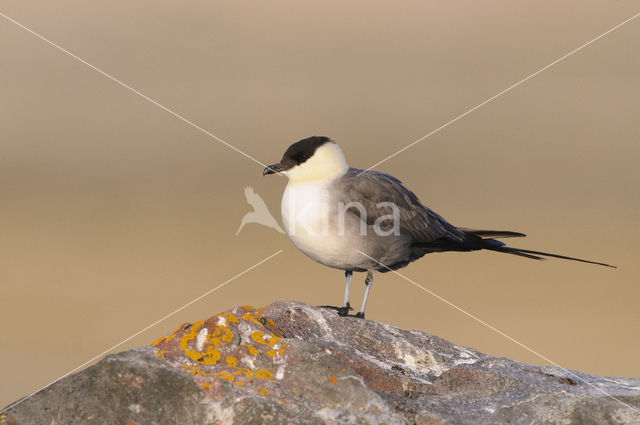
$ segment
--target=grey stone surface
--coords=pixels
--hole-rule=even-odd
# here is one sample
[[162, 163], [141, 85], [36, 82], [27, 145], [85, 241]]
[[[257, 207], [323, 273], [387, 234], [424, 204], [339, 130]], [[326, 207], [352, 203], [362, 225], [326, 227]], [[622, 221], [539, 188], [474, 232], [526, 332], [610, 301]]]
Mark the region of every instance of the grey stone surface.
[[489, 356], [423, 332], [403, 330], [373, 321], [338, 316], [334, 311], [294, 302], [277, 302], [265, 308], [239, 307], [192, 324], [186, 324], [149, 346], [105, 357], [100, 363], [68, 377], [16, 406], [0, 417], [2, 424], [303, 424], [640, 424], [640, 379], [602, 377], [551, 367], [538, 367], [502, 358]]

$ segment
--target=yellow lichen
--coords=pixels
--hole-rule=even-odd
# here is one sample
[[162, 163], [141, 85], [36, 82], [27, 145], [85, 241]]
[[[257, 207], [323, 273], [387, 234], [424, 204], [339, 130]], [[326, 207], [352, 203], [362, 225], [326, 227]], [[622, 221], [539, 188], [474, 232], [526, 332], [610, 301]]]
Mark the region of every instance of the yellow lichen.
[[280, 340], [280, 338], [274, 335], [270, 334], [266, 334], [262, 331], [254, 331], [251, 336], [253, 340], [259, 343], [266, 345], [270, 347], [274, 347]]
[[155, 346], [159, 344], [165, 340], [165, 337], [164, 336], [159, 338], [151, 344], [151, 346]]
[[257, 319], [259, 319], [263, 317], [258, 313], [248, 312], [241, 316], [242, 320], [249, 321], [254, 323], [262, 327], [263, 326], [261, 322]]
[[[189, 327], [184, 324], [170, 336], [164, 339], [165, 342], [176, 337], [176, 332], [181, 335], [179, 345], [185, 356], [199, 365], [182, 365], [183, 369], [193, 375], [208, 377], [235, 383], [239, 386], [258, 380], [273, 382], [274, 373], [267, 369], [252, 369], [239, 367], [239, 360], [237, 355], [226, 355], [232, 353], [236, 346], [231, 346], [236, 328], [230, 324], [239, 324], [242, 320], [253, 323], [263, 330], [256, 330], [251, 334], [252, 344], [243, 344], [247, 349], [250, 356], [258, 356], [263, 353], [271, 357], [277, 357], [283, 355], [287, 346], [282, 339], [266, 329], [265, 324], [275, 328], [276, 324], [270, 319], [261, 317], [260, 310], [256, 311], [253, 307], [245, 306], [245, 313], [240, 316], [230, 312], [222, 313], [206, 321], [198, 321]], [[222, 365], [226, 370], [214, 372], [207, 369], [200, 369], [200, 365]], [[264, 395], [269, 394], [269, 390], [263, 387], [259, 387], [259, 394]], [[264, 347], [263, 351], [259, 350], [260, 345]], [[209, 382], [209, 386], [202, 384], [205, 388], [211, 387]], [[227, 364], [220, 364], [223, 360]]]
[[244, 368], [239, 368], [234, 371], [233, 370], [233, 374], [240, 376], [245, 376], [251, 380], [253, 380], [254, 375], [254, 371], [252, 369]]
[[258, 379], [268, 380], [271, 380], [273, 377], [274, 376], [272, 372], [266, 369], [260, 369], [254, 373]]
[[192, 326], [191, 331], [183, 336], [180, 346], [186, 356], [199, 363], [207, 365], [215, 365], [221, 359], [221, 353], [216, 347], [220, 345], [220, 328], [216, 328], [216, 331], [211, 335], [207, 335], [206, 344], [202, 351], [195, 350], [190, 347], [190, 342], [197, 339], [199, 333], [204, 324], [204, 321], [198, 321]]
[[197, 337], [197, 334], [200, 329], [200, 328], [204, 323], [204, 321], [200, 321], [195, 323], [192, 327], [190, 332], [184, 335], [181, 341], [181, 348], [184, 352], [185, 351], [189, 349], [189, 342]]
[[235, 376], [232, 374], [226, 371], [220, 371], [213, 375], [216, 377], [216, 378], [226, 380], [231, 382], [235, 381]]
[[186, 325], [190, 325], [189, 324], [188, 322], [183, 322], [177, 329], [173, 331], [173, 334], [175, 334], [182, 330]]
[[230, 312], [225, 312], [227, 313], [222, 313], [217, 316], [225, 318], [228, 322], [235, 323], [239, 323], [239, 321], [238, 317], [234, 314]]
[[[231, 342], [233, 338], [233, 334], [229, 329], [225, 328], [225, 332], [223, 336], [222, 334], [222, 340], [223, 340], [228, 343], [230, 343]], [[220, 328], [216, 329], [219, 330]]]

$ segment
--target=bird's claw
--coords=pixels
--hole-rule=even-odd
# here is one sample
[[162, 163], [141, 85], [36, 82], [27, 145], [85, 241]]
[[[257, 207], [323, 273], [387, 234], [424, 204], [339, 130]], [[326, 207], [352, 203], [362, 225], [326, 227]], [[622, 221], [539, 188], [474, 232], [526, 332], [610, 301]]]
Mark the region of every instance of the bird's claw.
[[346, 305], [337, 309], [338, 315], [341, 316], [348, 316], [349, 311], [353, 310], [353, 309], [348, 302]]
[[330, 305], [320, 305], [316, 307], [323, 308], [325, 308], [335, 310], [339, 312], [343, 307], [334, 306]]
[[[317, 307], [331, 309], [337, 311], [338, 315], [342, 317], [349, 316], [349, 312], [353, 310], [353, 309], [348, 302], [347, 305], [342, 307], [333, 306], [329, 305], [321, 305]], [[351, 317], [355, 317], [364, 318], [364, 314], [363, 313], [359, 313]]]

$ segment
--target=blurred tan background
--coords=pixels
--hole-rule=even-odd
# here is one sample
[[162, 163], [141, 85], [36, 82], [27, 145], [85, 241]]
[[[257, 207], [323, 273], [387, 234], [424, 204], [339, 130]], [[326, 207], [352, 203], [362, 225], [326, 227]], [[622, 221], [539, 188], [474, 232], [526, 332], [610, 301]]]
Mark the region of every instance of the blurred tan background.
[[[343, 299], [343, 275], [305, 258], [285, 236], [254, 223], [234, 236], [243, 215], [250, 210], [242, 189], [251, 184], [278, 219], [283, 177], [261, 178], [262, 168], [4, 19], [0, 21], [0, 405], [5, 405], [51, 381], [281, 248], [285, 252], [116, 350], [147, 344], [178, 326], [242, 304], [262, 306], [284, 298], [315, 304], [337, 304]], [[108, 2], [7, 0], [0, 10], [265, 163], [275, 163], [289, 144], [310, 135], [327, 135], [339, 142], [352, 166], [368, 167], [638, 12], [637, 1], [484, 1], [329, 2], [113, 1]], [[640, 376], [638, 226], [640, 215], [640, 21], [634, 21], [377, 168], [401, 178], [431, 208], [460, 226], [516, 230], [529, 234], [515, 245], [617, 264], [617, 270], [558, 260], [537, 262], [495, 253], [432, 254], [401, 272], [565, 367], [603, 375]], [[406, 328], [423, 330], [484, 352], [539, 364], [544, 361], [392, 274], [377, 277], [367, 311], [368, 318]], [[364, 275], [358, 275], [353, 304], [360, 306]]]

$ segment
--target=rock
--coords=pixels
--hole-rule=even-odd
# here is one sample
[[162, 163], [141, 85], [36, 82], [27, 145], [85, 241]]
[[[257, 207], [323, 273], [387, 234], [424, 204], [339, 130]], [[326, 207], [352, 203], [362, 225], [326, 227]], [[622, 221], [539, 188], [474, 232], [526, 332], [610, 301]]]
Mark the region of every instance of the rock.
[[192, 324], [184, 324], [152, 345], [108, 356], [94, 366], [63, 379], [4, 413], [0, 418], [1, 424], [254, 424], [555, 424], [640, 424], [640, 379], [607, 378], [551, 367], [538, 367], [502, 358], [489, 356], [420, 331], [407, 331], [372, 321], [338, 316], [335, 311], [294, 302], [277, 302], [265, 308], [240, 307]]

